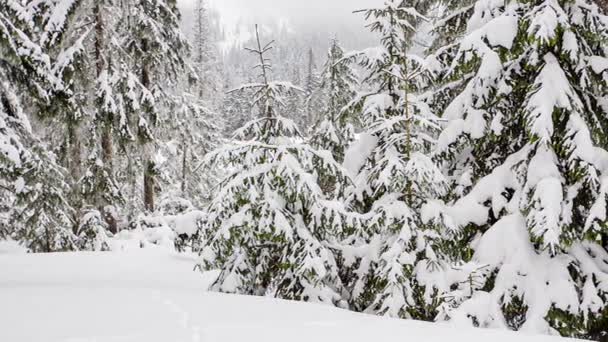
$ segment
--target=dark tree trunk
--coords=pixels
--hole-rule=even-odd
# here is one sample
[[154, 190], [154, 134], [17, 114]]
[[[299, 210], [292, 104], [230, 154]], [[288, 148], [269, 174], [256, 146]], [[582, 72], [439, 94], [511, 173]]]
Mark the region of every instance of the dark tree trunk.
[[101, 139], [103, 140], [101, 142], [103, 154], [102, 158], [105, 166], [112, 175], [113, 171], [113, 138], [112, 134], [113, 132], [111, 123], [106, 123], [103, 128]]
[[113, 234], [117, 234], [118, 232], [118, 223], [113, 211], [111, 211], [103, 209], [102, 214], [103, 212], [103, 218], [108, 226], [108, 230]]
[[[155, 164], [152, 160], [147, 140], [151, 137], [146, 136], [143, 148], [144, 148], [144, 161], [145, 165], [144, 174], [144, 203], [145, 209], [149, 212], [153, 212], [155, 209]], [[150, 67], [147, 58], [148, 58], [149, 48], [147, 38], [142, 38], [142, 51], [143, 55], [141, 75], [141, 83], [146, 89], [150, 90], [151, 83]]]
[[68, 168], [75, 179], [78, 179], [81, 174], [82, 161], [81, 156], [81, 143], [79, 134], [78, 129], [78, 123], [72, 119], [68, 126], [69, 144], [69, 148], [67, 152], [69, 153], [68, 164]]
[[[106, 68], [106, 61], [104, 57], [105, 47], [105, 25], [103, 13], [103, 3], [99, 0], [95, 5], [94, 9], [95, 21], [95, 51], [96, 71], [97, 77], [100, 77]], [[102, 158], [106, 172], [108, 172], [109, 177], [113, 177], [113, 135], [112, 137], [113, 118], [109, 113], [104, 113], [108, 116], [102, 118], [101, 133], [101, 138]], [[117, 220], [113, 209], [113, 204], [103, 199], [110, 196], [100, 196], [101, 200], [98, 200], [98, 205], [103, 218], [108, 226], [109, 230], [115, 235], [118, 231]]]
[[71, 215], [73, 219], [72, 226], [72, 230], [76, 235], [80, 228], [80, 221], [82, 206], [82, 202], [78, 188], [76, 185], [82, 173], [81, 143], [78, 128], [78, 123], [72, 119], [68, 124], [68, 148], [66, 152], [69, 156], [66, 158], [67, 164], [67, 169], [70, 173], [72, 177], [72, 184], [71, 193], [75, 199], [72, 203], [74, 211]]
[[104, 34], [104, 25], [102, 9], [103, 4], [99, 2], [94, 6], [95, 22], [95, 52], [96, 66], [97, 76], [99, 76], [103, 71], [105, 67], [105, 61], [103, 57], [103, 52], [105, 47]]
[[155, 208], [155, 178], [154, 180], [155, 167], [154, 163], [148, 159], [144, 173], [144, 203], [145, 207], [148, 212], [154, 212]]
[[[144, 201], [145, 207], [149, 212], [153, 212], [155, 209], [155, 163], [153, 162], [149, 152], [146, 151], [145, 155], [144, 185]], [[145, 86], [150, 83], [148, 73], [145, 67], [142, 77], [143, 85]], [[147, 150], [149, 146], [144, 146], [144, 149]], [[144, 144], [149, 144], [149, 142], [145, 142]]]
[[[101, 141], [103, 153], [103, 159], [104, 165], [110, 177], [113, 177], [113, 145], [112, 128], [110, 123], [106, 123], [103, 128], [102, 132]], [[101, 211], [103, 215], [105, 221], [108, 226], [109, 230], [114, 234], [118, 233], [117, 217], [115, 217], [115, 210], [107, 210], [107, 207], [113, 208], [115, 206], [106, 200], [101, 202], [105, 202], [105, 205], [102, 205]]]
[[184, 140], [183, 149], [182, 172], [182, 181], [181, 188], [182, 194], [184, 197], [187, 189], [188, 164], [187, 160], [188, 156], [188, 146], [187, 146], [185, 141]]

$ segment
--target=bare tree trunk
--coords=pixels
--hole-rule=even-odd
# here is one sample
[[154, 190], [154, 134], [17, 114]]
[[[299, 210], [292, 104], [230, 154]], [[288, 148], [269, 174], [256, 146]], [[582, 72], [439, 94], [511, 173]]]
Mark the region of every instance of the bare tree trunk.
[[182, 172], [182, 182], [181, 187], [182, 195], [185, 196], [187, 188], [188, 165], [188, 147], [185, 141], [183, 143], [183, 149]]
[[80, 135], [78, 131], [78, 123], [74, 120], [70, 120], [70, 122], [68, 125], [69, 145], [69, 149], [68, 168], [75, 179], [78, 179], [81, 174], [82, 169], [81, 146]]
[[[144, 203], [145, 209], [149, 212], [155, 212], [155, 164], [151, 156], [152, 155], [149, 146], [150, 142], [145, 142], [144, 145], [144, 185]], [[141, 82], [144, 87], [149, 90], [151, 85], [151, 77], [148, 62], [144, 57], [141, 78]], [[142, 38], [142, 51], [145, 57], [148, 53], [148, 42], [146, 38]]]
[[[99, 78], [105, 69], [106, 65], [103, 53], [104, 53], [105, 46], [103, 9], [101, 3], [97, 2], [94, 9], [96, 22], [95, 27], [95, 33], [96, 37], [95, 44], [96, 76]], [[101, 145], [103, 154], [102, 156], [105, 166], [111, 170], [113, 165], [113, 156], [112, 125], [111, 118], [105, 117], [103, 120], [103, 125], [101, 135]]]
[[133, 160], [132, 151], [129, 151], [127, 161], [127, 171], [130, 193], [129, 191], [128, 206], [128, 222], [132, 222], [135, 217], [135, 208], [134, 203], [137, 196], [138, 183], [137, 178], [137, 172], [135, 169]]
[[78, 130], [78, 121], [71, 119], [68, 125], [68, 141], [69, 139], [67, 154], [68, 152], [67, 164], [68, 162], [67, 168], [72, 176], [73, 183], [72, 192], [74, 199], [72, 203], [74, 210], [71, 216], [73, 219], [72, 231], [76, 234], [80, 227], [80, 223], [82, 204], [82, 200], [76, 184], [82, 174], [81, 142]]
[[144, 205], [146, 210], [151, 213], [155, 211], [155, 188], [156, 182], [155, 178], [156, 170], [156, 166], [151, 156], [150, 147], [147, 142], [144, 148], [144, 188]]
[[[147, 211], [151, 212], [155, 211], [155, 182], [156, 167], [154, 162], [149, 151], [149, 146], [145, 146], [144, 147], [145, 152], [144, 155], [144, 161], [145, 165], [144, 174], [144, 204]], [[145, 143], [147, 145], [150, 143]]]
[[[257, 53], [259, 58], [260, 62], [262, 77], [265, 86], [269, 84], [268, 77], [266, 70], [266, 61], [264, 58], [264, 50], [262, 46], [259, 34], [258, 25], [255, 25], [255, 30], [258, 49]], [[273, 118], [273, 110], [270, 103], [264, 103], [263, 114], [267, 118]]]
[[[103, 13], [103, 2], [97, 1], [94, 8], [95, 22], [95, 50], [96, 72], [98, 79], [106, 69], [106, 62], [104, 57], [105, 45], [105, 25]], [[113, 175], [113, 140], [112, 133], [113, 117], [104, 117], [101, 129], [101, 138], [102, 158], [105, 168], [111, 178]], [[97, 203], [100, 207], [100, 211], [109, 228], [110, 232], [115, 234], [118, 232], [117, 221], [113, 207], [113, 203], [108, 203], [108, 201], [103, 199], [105, 197], [100, 195], [101, 199]]]
[[45, 245], [46, 243], [45, 249], [47, 249], [43, 252], [49, 253], [53, 252], [52, 248], [51, 247], [51, 238], [48, 226], [46, 226], [45, 229]]
[[[106, 170], [111, 177], [113, 177], [113, 140], [111, 123], [105, 123], [102, 130], [101, 142], [103, 153], [103, 160]], [[116, 212], [114, 209], [114, 203], [105, 203], [101, 209], [102, 214], [110, 232], [114, 234], [118, 233], [118, 219], [116, 216]]]
[[205, 16], [205, 9], [203, 0], [199, 0], [197, 4], [197, 11], [196, 28], [198, 34], [196, 38], [198, 41], [195, 42], [197, 50], [196, 62], [197, 62], [199, 70], [199, 98], [203, 100], [204, 94], [204, 90], [206, 82], [204, 73], [202, 72], [204, 60], [203, 41], [205, 34], [205, 22], [204, 24]]
[[104, 31], [103, 10], [101, 2], [97, 2], [94, 8], [95, 20], [95, 52], [96, 66], [97, 76], [99, 76], [103, 71], [105, 67], [105, 61], [103, 57], [103, 51], [105, 46], [104, 35]]
[[144, 173], [144, 201], [145, 209], [149, 212], [154, 212], [155, 208], [155, 180], [154, 176], [155, 172], [155, 167], [154, 162], [148, 159], [146, 162], [146, 165]]
[[[405, 129], [406, 137], [405, 148], [406, 156], [408, 163], [411, 158], [412, 152], [412, 125], [410, 112], [409, 93], [409, 66], [407, 56], [405, 56], [404, 65], [404, 74], [402, 75], [403, 79], [404, 101]], [[412, 186], [412, 182], [408, 178], [406, 185], [405, 194], [406, 192], [406, 199], [408, 206], [411, 206], [413, 201]], [[405, 47], [405, 51], [407, 52], [407, 47]]]
[[608, 0], [595, 0], [596, 4], [607, 13], [608, 13]]
[[112, 175], [113, 171], [113, 134], [112, 136], [113, 131], [111, 123], [106, 123], [103, 128], [102, 133], [101, 140], [102, 138], [101, 144], [102, 146], [103, 156], [102, 156], [104, 164], [108, 170]]

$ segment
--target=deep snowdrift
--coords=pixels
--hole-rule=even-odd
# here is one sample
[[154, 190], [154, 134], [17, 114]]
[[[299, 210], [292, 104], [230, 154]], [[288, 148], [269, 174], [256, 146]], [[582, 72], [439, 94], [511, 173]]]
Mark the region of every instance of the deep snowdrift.
[[214, 275], [193, 272], [194, 258], [156, 250], [143, 250], [123, 253], [84, 253], [39, 255], [21, 254], [0, 254], [0, 342], [212, 342], [246, 341], [250, 342], [347, 341], [409, 341], [442, 342], [446, 341], [539, 342], [559, 341], [561, 339], [545, 336], [533, 336], [509, 332], [453, 327], [448, 325], [386, 319], [348, 312], [324, 306], [267, 299], [206, 293], [202, 290]]

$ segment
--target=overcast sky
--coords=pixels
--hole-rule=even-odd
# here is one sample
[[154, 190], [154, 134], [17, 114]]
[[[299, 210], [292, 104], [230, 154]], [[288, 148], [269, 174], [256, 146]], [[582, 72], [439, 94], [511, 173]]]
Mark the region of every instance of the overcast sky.
[[[357, 29], [364, 24], [360, 14], [352, 14], [353, 10], [382, 4], [384, 0], [209, 0], [212, 6], [218, 9], [222, 15], [226, 24], [231, 25], [244, 18], [248, 20], [255, 19], [268, 19], [272, 18], [285, 19], [295, 27], [303, 25], [310, 26], [318, 25], [330, 27], [318, 27], [318, 30], [331, 30], [337, 26], [348, 26]], [[193, 4], [196, 0], [179, 0], [184, 7]]]

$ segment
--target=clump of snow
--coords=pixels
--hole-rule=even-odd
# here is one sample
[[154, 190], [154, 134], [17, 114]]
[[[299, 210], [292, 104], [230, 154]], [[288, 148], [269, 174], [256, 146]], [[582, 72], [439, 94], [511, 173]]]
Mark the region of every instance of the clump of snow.
[[361, 134], [358, 138], [347, 150], [345, 154], [344, 167], [348, 172], [352, 179], [356, 177], [370, 155], [377, 146], [378, 138], [370, 134]]
[[199, 222], [204, 218], [205, 212], [196, 210], [191, 210], [183, 213], [172, 215], [146, 216], [141, 216], [136, 222], [135, 228], [121, 231], [108, 241], [109, 248], [114, 251], [125, 251], [143, 248], [174, 250], [177, 236], [184, 235], [191, 237], [195, 235], [199, 232]]
[[600, 56], [592, 56], [588, 58], [588, 63], [591, 68], [595, 73], [600, 74], [607, 70], [608, 70], [608, 58]]
[[108, 241], [109, 248], [113, 251], [126, 251], [144, 248], [148, 248], [170, 250], [174, 250], [175, 248], [174, 242], [175, 238], [175, 233], [169, 226], [163, 225], [163, 226], [148, 228], [138, 228], [131, 230], [125, 230], [121, 231]]
[[552, 116], [556, 107], [571, 110], [576, 110], [583, 107], [580, 100], [571, 86], [565, 73], [554, 54], [549, 53], [543, 57], [545, 64], [537, 78], [534, 85], [539, 90], [531, 96], [528, 102], [527, 109], [530, 113], [531, 122], [532, 126], [531, 131], [543, 141], [550, 141], [554, 130]]
[[176, 215], [170, 216], [166, 216], [165, 218], [172, 226], [174, 231], [179, 235], [186, 235], [190, 237], [196, 234], [199, 230], [199, 222], [204, 218], [205, 214], [203, 211], [193, 210], [188, 212]]
[[473, 260], [476, 264], [489, 266], [489, 270], [498, 270], [494, 286], [489, 293], [479, 292], [454, 311], [451, 318], [455, 324], [467, 321], [472, 325], [472, 318], [476, 319], [482, 327], [507, 328], [501, 309], [502, 303], [510, 298], [523, 298], [525, 304], [528, 308], [526, 320], [520, 331], [556, 334], [545, 319], [548, 311], [554, 307], [576, 315], [579, 309], [578, 292], [568, 270], [571, 259], [564, 255], [553, 257], [547, 252], [537, 253], [529, 242], [529, 235], [524, 217], [520, 214], [513, 214], [504, 218], [493, 226], [479, 241]]

